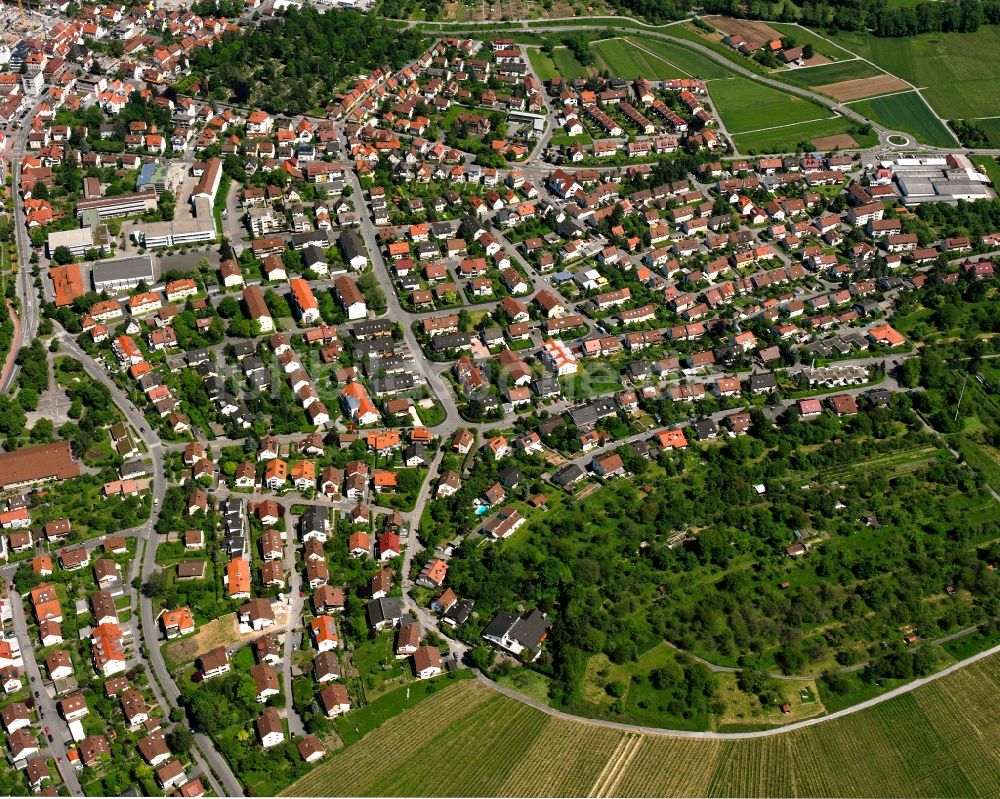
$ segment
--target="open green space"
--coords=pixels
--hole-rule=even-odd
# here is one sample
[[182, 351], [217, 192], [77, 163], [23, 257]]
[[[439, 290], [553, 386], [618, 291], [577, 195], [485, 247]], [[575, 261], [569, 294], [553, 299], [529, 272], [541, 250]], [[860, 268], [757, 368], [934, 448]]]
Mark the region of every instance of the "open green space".
[[[700, 53], [681, 45], [642, 35], [637, 33], [627, 38], [644, 49], [652, 52], [671, 64], [697, 78], [708, 80], [718, 78], [730, 77], [734, 74], [732, 70]], [[675, 29], [671, 29], [671, 34], [677, 33]]]
[[993, 183], [995, 187], [1000, 187], [1000, 164], [994, 156], [972, 156], [971, 160], [976, 164], [983, 169]]
[[841, 32], [831, 37], [848, 49], [872, 61], [887, 71], [921, 88], [924, 96], [943, 118], [973, 118], [1000, 114], [1000, 60], [994, 56], [1000, 49], [1000, 27], [985, 25], [973, 33], [926, 34], [902, 38], [875, 37], [860, 33]]
[[566, 47], [555, 47], [551, 59], [559, 75], [567, 79], [584, 78], [589, 76], [592, 70], [580, 62], [575, 56], [572, 50]]
[[659, 80], [685, 77], [686, 73], [657, 56], [644, 51], [625, 39], [618, 38], [599, 41], [591, 44], [598, 66], [608, 71], [611, 75], [634, 80], [638, 78], [655, 79]]
[[[815, 139], [838, 134], [849, 133], [860, 146], [870, 146], [877, 142], [877, 138], [873, 133], [866, 136], [859, 135], [851, 121], [840, 117], [830, 119], [825, 119], [734, 136], [734, 142], [741, 153], [776, 153], [793, 152], [803, 149], [811, 149], [811, 144]], [[804, 147], [805, 143], [810, 143], [810, 147]]]
[[539, 48], [532, 47], [527, 50], [528, 57], [533, 69], [541, 81], [547, 81], [559, 74], [556, 66], [552, 59], [549, 55]]
[[[968, 120], [973, 123], [986, 134], [990, 141], [990, 146], [994, 148], [1000, 148], [1000, 116], [980, 119]], [[993, 109], [999, 112], [1000, 109]]]
[[868, 63], [859, 59], [851, 59], [826, 65], [789, 70], [775, 74], [773, 77], [791, 84], [804, 87], [813, 87], [826, 85], [844, 81], [878, 76], [884, 74], [879, 70]]
[[710, 97], [729, 132], [735, 136], [742, 132], [821, 119], [830, 115], [828, 110], [808, 100], [778, 90], [746, 78], [734, 78], [713, 82], [709, 88]]
[[837, 61], [852, 58], [851, 52], [834, 42], [829, 38], [801, 26], [787, 23], [778, 23], [769, 21], [767, 24], [783, 36], [795, 41], [797, 45], [802, 46], [812, 44], [815, 53]]
[[912, 134], [924, 143], [944, 147], [955, 145], [955, 141], [945, 126], [936, 118], [916, 92], [905, 92], [897, 94], [857, 101], [849, 104], [854, 110], [879, 123], [893, 130], [900, 130]]
[[994, 743], [1000, 728], [1000, 716], [987, 710], [999, 698], [1000, 660], [994, 656], [913, 691], [863, 711], [806, 728], [752, 740], [706, 740], [632, 733], [549, 716], [470, 681], [451, 686], [388, 723], [361, 742], [334, 756], [285, 791], [290, 796], [374, 795], [643, 796], [850, 796], [979, 797], [1000, 793], [1000, 753]]

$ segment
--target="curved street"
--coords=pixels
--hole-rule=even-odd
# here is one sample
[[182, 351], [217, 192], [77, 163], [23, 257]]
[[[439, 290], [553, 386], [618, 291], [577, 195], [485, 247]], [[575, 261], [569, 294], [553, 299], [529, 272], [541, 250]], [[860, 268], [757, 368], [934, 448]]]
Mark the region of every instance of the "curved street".
[[492, 689], [510, 698], [534, 708], [551, 716], [584, 724], [629, 732], [668, 737], [678, 737], [711, 740], [739, 740], [767, 738], [826, 723], [865, 710], [934, 682], [976, 662], [1000, 653], [1000, 644], [953, 664], [939, 671], [888, 691], [878, 696], [835, 712], [770, 729], [728, 733], [676, 730], [615, 722], [573, 715], [554, 709], [512, 689], [500, 685], [479, 673], [479, 680]]

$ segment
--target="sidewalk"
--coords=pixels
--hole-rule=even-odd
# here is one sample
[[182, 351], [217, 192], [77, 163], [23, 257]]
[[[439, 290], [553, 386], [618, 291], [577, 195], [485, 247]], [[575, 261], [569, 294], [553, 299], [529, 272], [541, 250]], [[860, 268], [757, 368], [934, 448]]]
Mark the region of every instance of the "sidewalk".
[[15, 312], [13, 305], [8, 301], [7, 306], [14, 324], [14, 330], [10, 349], [5, 360], [2, 371], [0, 371], [0, 391], [7, 385], [10, 374], [14, 367], [14, 363], [19, 349], [19, 344], [21, 333], [21, 323], [19, 318]]

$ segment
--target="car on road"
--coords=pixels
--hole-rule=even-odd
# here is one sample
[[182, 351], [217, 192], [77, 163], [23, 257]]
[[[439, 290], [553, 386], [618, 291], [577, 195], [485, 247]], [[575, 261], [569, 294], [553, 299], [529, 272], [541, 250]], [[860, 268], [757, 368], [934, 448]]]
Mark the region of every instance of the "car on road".
[[[47, 726], [45, 726], [44, 729], [46, 735], [51, 736], [51, 732], [50, 728]], [[50, 736], [50, 739], [51, 741], [51, 737]]]

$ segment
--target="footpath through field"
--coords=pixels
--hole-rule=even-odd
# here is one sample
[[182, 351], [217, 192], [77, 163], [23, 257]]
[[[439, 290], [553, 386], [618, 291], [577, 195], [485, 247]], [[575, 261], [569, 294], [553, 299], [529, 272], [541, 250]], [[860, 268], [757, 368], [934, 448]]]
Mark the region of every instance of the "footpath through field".
[[742, 732], [724, 733], [705, 731], [674, 730], [595, 719], [569, 714], [550, 707], [514, 690], [501, 685], [480, 674], [479, 680], [497, 692], [549, 715], [576, 722], [628, 732], [639, 732], [645, 734], [669, 737], [679, 737], [712, 740], [736, 740], [772, 737], [844, 717], [879, 704], [938, 680], [974, 663], [1000, 653], [1000, 644], [953, 664], [940, 671], [891, 690], [881, 695], [827, 715], [811, 718], [772, 729]]

